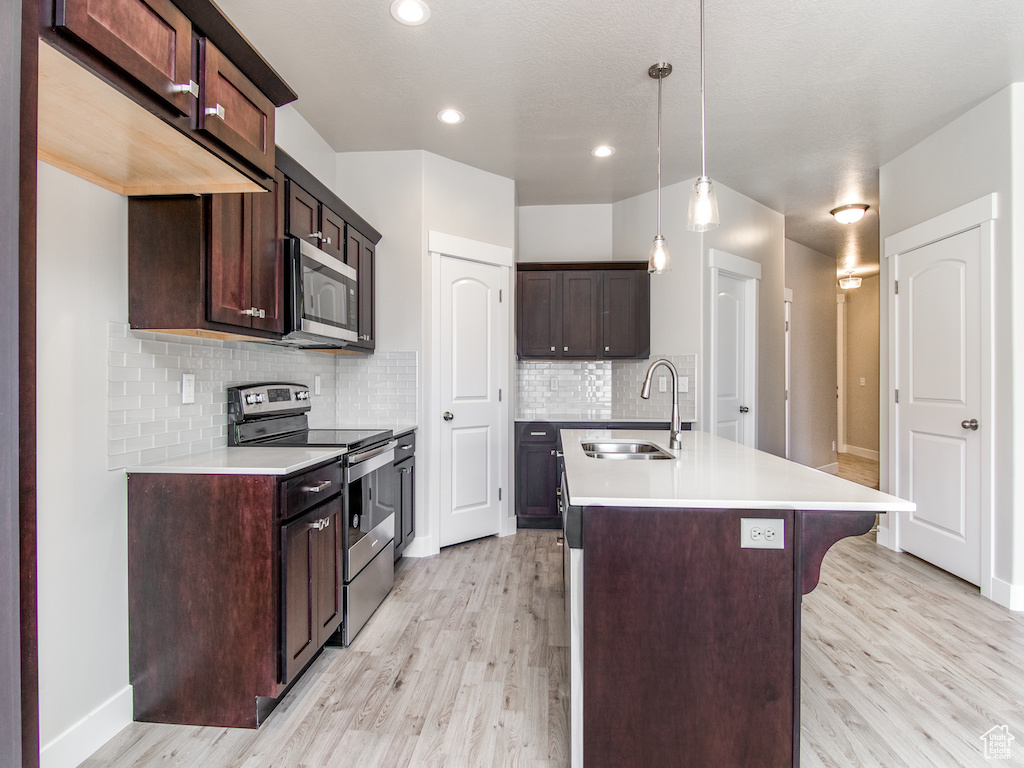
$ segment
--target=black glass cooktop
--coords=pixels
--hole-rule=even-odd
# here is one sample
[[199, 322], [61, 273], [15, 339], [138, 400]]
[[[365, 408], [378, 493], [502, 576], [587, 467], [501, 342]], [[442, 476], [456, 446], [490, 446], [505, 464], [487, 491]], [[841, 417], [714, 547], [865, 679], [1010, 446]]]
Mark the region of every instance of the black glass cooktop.
[[310, 429], [278, 437], [261, 440], [260, 444], [267, 445], [309, 447], [336, 447], [354, 450], [388, 441], [393, 437], [393, 430], [368, 429], [364, 430], [342, 429]]

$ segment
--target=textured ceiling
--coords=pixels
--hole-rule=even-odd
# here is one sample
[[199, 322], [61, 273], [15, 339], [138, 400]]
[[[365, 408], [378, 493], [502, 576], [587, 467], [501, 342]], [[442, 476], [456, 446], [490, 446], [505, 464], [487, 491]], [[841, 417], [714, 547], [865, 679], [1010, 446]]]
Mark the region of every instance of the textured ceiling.
[[[424, 149], [516, 180], [520, 205], [615, 202], [656, 187], [656, 82], [646, 75], [650, 64], [667, 60], [675, 69], [663, 86], [663, 181], [667, 185], [699, 175], [699, 8], [697, 0], [565, 0], [430, 0], [431, 18], [424, 26], [404, 27], [391, 18], [388, 0], [218, 0], [223, 10], [299, 94], [296, 108], [336, 151]], [[878, 167], [1013, 81], [1024, 80], [1024, 1], [1013, 0], [706, 0], [707, 169], [710, 177], [786, 215], [787, 237], [852, 265], [878, 265]], [[848, 202], [867, 202], [873, 208], [860, 224], [843, 227], [833, 221], [827, 211]], [[434, 115], [448, 105], [465, 112], [466, 122], [455, 127], [440, 125]], [[600, 142], [617, 147], [614, 157], [596, 161], [588, 152]]]

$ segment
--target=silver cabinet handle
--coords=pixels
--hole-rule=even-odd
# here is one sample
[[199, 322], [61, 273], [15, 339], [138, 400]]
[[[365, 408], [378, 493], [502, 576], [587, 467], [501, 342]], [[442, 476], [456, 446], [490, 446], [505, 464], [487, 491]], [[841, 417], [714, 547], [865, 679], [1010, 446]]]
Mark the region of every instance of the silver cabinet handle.
[[196, 82], [190, 79], [187, 84], [175, 84], [171, 86], [171, 93], [189, 93], [194, 97], [198, 98], [199, 94], [199, 87]]
[[330, 526], [330, 518], [323, 518], [309, 524], [309, 529], [315, 529], [321, 531]]
[[331, 243], [331, 239], [328, 235], [327, 237], [321, 239], [327, 244], [330, 245]]
[[564, 352], [568, 352], [569, 350], [568, 346], [564, 346], [563, 350]]
[[549, 454], [558, 458], [562, 458], [563, 456], [563, 452], [561, 451], [555, 450], [551, 450]]
[[552, 352], [556, 351], [555, 347], [551, 345], [550, 350]]
[[961, 422], [962, 428], [966, 430], [976, 431], [979, 427], [979, 423], [977, 419], [971, 419], [969, 420], [965, 420]]
[[531, 436], [545, 436], [548, 434], [545, 432], [542, 431], [538, 432], [530, 432]]
[[605, 348], [605, 352], [609, 352], [610, 350], [610, 346], [606, 346]]
[[454, 419], [454, 415], [450, 412], [446, 411], [443, 415], [443, 419], [450, 422]]
[[399, 447], [402, 450], [407, 450], [405, 451], [412, 450], [413, 446], [409, 445], [403, 445]]
[[747, 413], [749, 412], [749, 408], [745, 406], [740, 406], [739, 411], [741, 413]]
[[318, 493], [328, 488], [332, 485], [332, 481], [328, 480], [323, 480], [314, 485], [301, 487], [301, 490], [309, 493]]
[[265, 310], [254, 307], [241, 311], [242, 314], [254, 317], [264, 318], [266, 313]]
[[205, 113], [208, 116], [215, 116], [223, 120], [225, 119], [225, 111], [223, 106], [218, 103], [214, 107], [210, 107], [206, 108]]

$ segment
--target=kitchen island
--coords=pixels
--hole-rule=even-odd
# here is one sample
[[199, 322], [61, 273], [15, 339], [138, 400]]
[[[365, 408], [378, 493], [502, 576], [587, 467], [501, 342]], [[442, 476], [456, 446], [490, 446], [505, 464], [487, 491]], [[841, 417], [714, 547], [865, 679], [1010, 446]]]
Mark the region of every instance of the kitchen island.
[[[561, 433], [565, 464], [561, 490], [564, 505], [566, 598], [570, 628], [571, 765], [576, 768], [666, 765], [735, 768], [798, 766], [800, 732], [800, 607], [802, 596], [814, 588], [825, 552], [839, 539], [869, 531], [877, 513], [913, 511], [912, 503], [699, 431], [682, 433], [682, 447], [670, 450], [668, 431], [565, 430]], [[652, 442], [665, 458], [617, 460], [587, 456], [583, 443], [630, 442]]]

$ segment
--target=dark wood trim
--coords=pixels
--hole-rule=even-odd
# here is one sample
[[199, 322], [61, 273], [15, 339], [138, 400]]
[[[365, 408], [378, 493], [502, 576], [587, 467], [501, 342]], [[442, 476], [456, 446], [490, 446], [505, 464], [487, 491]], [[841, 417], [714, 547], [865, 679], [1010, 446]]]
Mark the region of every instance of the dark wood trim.
[[[36, 464], [36, 263], [37, 165], [38, 63], [37, 4], [16, 0], [9, 5], [12, 14], [21, 13], [20, 79], [20, 138], [16, 156], [18, 171], [17, 241], [18, 265], [17, 297], [5, 295], [13, 290], [10, 282], [5, 280], [3, 303], [5, 314], [3, 345], [13, 339], [13, 329], [7, 319], [17, 312], [18, 378], [17, 394], [18, 424], [18, 509], [20, 552], [19, 578], [20, 646], [20, 764], [25, 768], [36, 768], [39, 764], [39, 724], [37, 594]], [[3, 386], [6, 399], [13, 386], [14, 368], [5, 364]], [[19, 111], [7, 98], [4, 105], [13, 118]], [[5, 40], [3, 49], [17, 51], [14, 40]], [[3, 413], [13, 413], [13, 403], [3, 402]], [[5, 206], [4, 216], [13, 215], [14, 206]], [[18, 72], [14, 63], [8, 72]], [[9, 441], [4, 440], [5, 458]], [[14, 137], [12, 130], [3, 134]], [[4, 96], [14, 96], [9, 89]], [[13, 483], [4, 486], [13, 490]]]
[[557, 271], [580, 270], [646, 270], [648, 262], [644, 261], [612, 261], [608, 262], [568, 262], [516, 263], [516, 271]]
[[288, 178], [344, 219], [347, 224], [368, 239], [375, 245], [381, 240], [382, 235], [324, 184], [278, 146], [276, 152], [276, 167]]
[[801, 515], [801, 529], [799, 543], [801, 551], [799, 560], [801, 569], [800, 578], [802, 594], [806, 594], [812, 591], [818, 583], [822, 561], [826, 553], [835, 543], [844, 538], [867, 533], [875, 523], [875, 512], [803, 511]]

